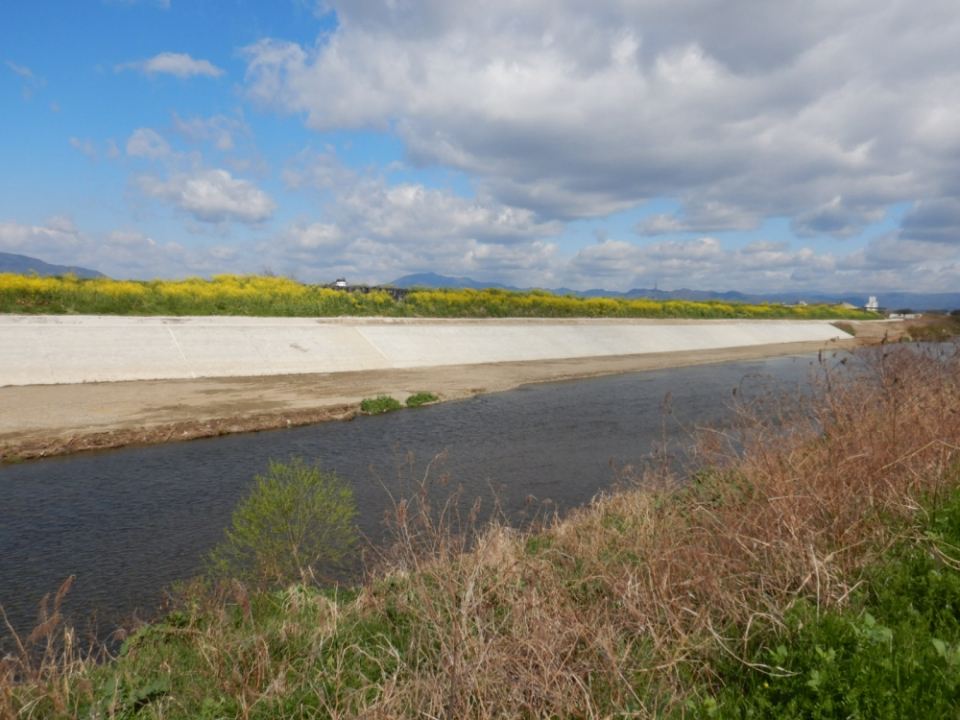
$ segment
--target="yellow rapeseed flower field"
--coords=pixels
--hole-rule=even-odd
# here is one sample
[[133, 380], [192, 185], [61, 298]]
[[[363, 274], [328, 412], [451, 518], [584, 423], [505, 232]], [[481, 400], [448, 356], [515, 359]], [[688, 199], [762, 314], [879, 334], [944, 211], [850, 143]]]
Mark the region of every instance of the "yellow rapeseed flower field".
[[103, 278], [86, 280], [70, 276], [48, 278], [0, 273], [0, 312], [16, 313], [156, 315], [338, 316], [342, 315], [448, 317], [564, 317], [861, 319], [871, 317], [864, 312], [820, 305], [793, 307], [766, 304], [756, 305], [725, 302], [607, 298], [582, 298], [571, 295], [555, 295], [544, 290], [510, 291], [499, 289], [414, 289], [399, 303], [384, 291], [346, 292], [323, 286], [304, 284], [290, 279], [257, 275], [216, 275], [209, 279], [193, 277], [182, 280], [120, 281]]

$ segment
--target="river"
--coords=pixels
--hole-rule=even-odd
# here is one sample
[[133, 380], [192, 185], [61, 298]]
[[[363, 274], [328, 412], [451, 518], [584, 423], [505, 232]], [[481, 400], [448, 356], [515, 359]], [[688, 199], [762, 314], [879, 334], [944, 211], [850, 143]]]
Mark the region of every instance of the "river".
[[[383, 539], [383, 513], [390, 507], [389, 494], [402, 487], [398, 466], [410, 452], [419, 474], [433, 457], [447, 451], [437, 470], [450, 476], [444, 491], [462, 485], [465, 498], [491, 497], [491, 489], [498, 491], [504, 512], [514, 521], [521, 521], [528, 496], [568, 509], [582, 504], [616, 480], [610, 463], [620, 466], [648, 454], [664, 435], [682, 445], [689, 426], [729, 422], [733, 387], [748, 393], [776, 387], [788, 391], [805, 385], [817, 356], [790, 356], [759, 360], [681, 368], [527, 386], [512, 391], [343, 422], [171, 444], [128, 448], [0, 466], [0, 601], [18, 632], [32, 627], [41, 598], [73, 573], [77, 577], [63, 607], [81, 625], [95, 614], [101, 631], [135, 612], [149, 618], [167, 585], [197, 573], [205, 555], [222, 536], [232, 512], [257, 473], [265, 471], [269, 461], [301, 456], [337, 472], [354, 486], [361, 532], [375, 542]], [[663, 403], [670, 392], [672, 413], [664, 418]]]

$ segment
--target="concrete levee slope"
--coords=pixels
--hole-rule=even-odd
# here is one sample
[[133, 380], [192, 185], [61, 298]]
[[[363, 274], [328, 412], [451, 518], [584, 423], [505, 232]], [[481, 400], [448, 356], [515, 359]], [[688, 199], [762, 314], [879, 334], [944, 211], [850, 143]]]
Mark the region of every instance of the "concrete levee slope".
[[322, 373], [631, 355], [664, 352], [705, 350], [801, 342], [826, 342], [848, 336], [825, 321], [729, 320], [714, 321], [654, 320], [546, 320], [542, 319], [462, 320], [359, 318], [120, 317], [92, 316], [28, 316], [0, 315], [0, 385], [22, 385]]

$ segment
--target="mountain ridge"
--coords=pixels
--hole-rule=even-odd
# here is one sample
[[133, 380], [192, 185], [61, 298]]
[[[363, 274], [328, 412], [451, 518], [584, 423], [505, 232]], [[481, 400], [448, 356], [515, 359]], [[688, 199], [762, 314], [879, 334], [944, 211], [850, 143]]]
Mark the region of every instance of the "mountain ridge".
[[[757, 293], [743, 293], [736, 291], [708, 291], [683, 288], [668, 291], [656, 289], [634, 288], [625, 292], [611, 291], [600, 288], [578, 291], [563, 287], [554, 289], [544, 288], [557, 295], [571, 294], [581, 297], [606, 297], [630, 299], [681, 300], [697, 301], [714, 300], [748, 303], [775, 302], [785, 303], [808, 302], [833, 303], [847, 302], [861, 307], [866, 304], [869, 295], [865, 293], [829, 293], [820, 291]], [[872, 294], [877, 296], [881, 306], [890, 310], [910, 309], [916, 311], [947, 310], [960, 308], [960, 293], [946, 293], [878, 292]], [[445, 276], [430, 272], [407, 275], [397, 279], [390, 284], [400, 287], [447, 287], [477, 289], [493, 288], [520, 291], [533, 289], [493, 283], [487, 283], [467, 277]]]
[[29, 274], [32, 270], [42, 277], [48, 277], [73, 273], [77, 278], [90, 279], [103, 278], [108, 277], [98, 271], [82, 267], [51, 264], [33, 257], [12, 253], [0, 252], [0, 273]]

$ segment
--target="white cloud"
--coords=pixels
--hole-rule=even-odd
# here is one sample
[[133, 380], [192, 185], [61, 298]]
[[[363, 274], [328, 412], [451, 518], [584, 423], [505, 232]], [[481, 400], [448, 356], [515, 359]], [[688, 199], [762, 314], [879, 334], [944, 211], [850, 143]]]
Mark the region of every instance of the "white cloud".
[[129, 138], [126, 145], [126, 151], [129, 156], [155, 160], [169, 157], [172, 153], [169, 143], [154, 130], [147, 128], [139, 128]]
[[395, 3], [330, 0], [341, 24], [312, 47], [269, 38], [247, 48], [247, 96], [267, 108], [303, 116], [308, 127], [321, 131], [351, 128], [396, 129], [412, 164], [453, 168], [480, 180], [481, 190], [505, 205], [532, 210], [548, 218], [600, 217], [658, 198], [675, 198], [683, 204], [679, 214], [649, 217], [636, 228], [643, 234], [755, 229], [765, 217], [790, 217], [797, 235], [853, 236], [896, 203], [955, 196], [960, 186], [960, 54], [960, 8], [951, 0], [930, 0], [920, 14], [908, 0], [788, 0], [766, 7], [745, 3], [598, 0], [591, 3], [536, 0], [521, 5], [505, 0], [440, 3], [430, 0]]
[[177, 242], [156, 240], [134, 228], [125, 228], [99, 233], [88, 233], [79, 229], [68, 215], [62, 214], [50, 218], [40, 226], [14, 222], [0, 222], [0, 250], [35, 257], [53, 264], [72, 265], [94, 269], [116, 278], [133, 278], [182, 277], [188, 275], [206, 275], [222, 272], [247, 272], [255, 267], [241, 248], [219, 245], [189, 249]]
[[540, 220], [532, 211], [505, 205], [484, 194], [469, 199], [446, 190], [409, 182], [390, 185], [385, 175], [356, 172], [342, 166], [333, 153], [301, 153], [283, 172], [283, 178], [291, 190], [316, 191], [321, 195], [324, 222], [294, 221], [258, 249], [270, 255], [270, 266], [291, 270], [294, 263], [301, 278], [312, 267], [315, 273], [362, 275], [370, 280], [387, 281], [405, 273], [440, 267], [450, 272], [484, 274], [496, 273], [519, 277], [555, 254], [556, 245], [545, 240], [563, 231], [561, 222]]
[[41, 226], [12, 222], [0, 222], [0, 250], [33, 256], [33, 254], [69, 253], [76, 249], [80, 243], [78, 232], [69, 216], [59, 215], [50, 218]]
[[144, 196], [159, 198], [162, 202], [176, 206], [189, 213], [200, 222], [219, 223], [233, 220], [242, 223], [258, 223], [270, 219], [277, 206], [272, 197], [247, 180], [233, 177], [228, 171], [221, 169], [211, 169], [188, 173], [175, 173], [165, 182], [151, 175], [141, 175], [135, 181]]
[[115, 70], [119, 72], [126, 69], [136, 69], [148, 75], [163, 74], [169, 74], [182, 79], [200, 75], [215, 78], [225, 74], [224, 70], [215, 66], [207, 60], [193, 58], [187, 54], [164, 52], [148, 60], [117, 65]]
[[[922, 268], [933, 275], [939, 289], [946, 290], [959, 275], [948, 268], [956, 264], [954, 251], [923, 252], [920, 242], [909, 243], [893, 233], [893, 241], [839, 256], [802, 247], [794, 250], [787, 241], [757, 240], [737, 250], [710, 236], [682, 241], [640, 242], [611, 237], [605, 232], [594, 233], [598, 241], [566, 257], [554, 239], [565, 227], [521, 207], [506, 205], [482, 190], [473, 198], [460, 197], [450, 191], [407, 182], [391, 185], [388, 174], [366, 174], [343, 167], [333, 152], [302, 152], [284, 169], [283, 178], [290, 190], [319, 193], [324, 220], [315, 223], [303, 218], [286, 225], [281, 231], [255, 247], [268, 265], [305, 279], [328, 280], [340, 274], [370, 282], [387, 282], [407, 273], [427, 270], [525, 286], [624, 289], [641, 286], [754, 291], [829, 289], [838, 291], [891, 289], [890, 270], [896, 264], [907, 278], [915, 278]], [[720, 213], [723, 209], [713, 205], [705, 210]]]

